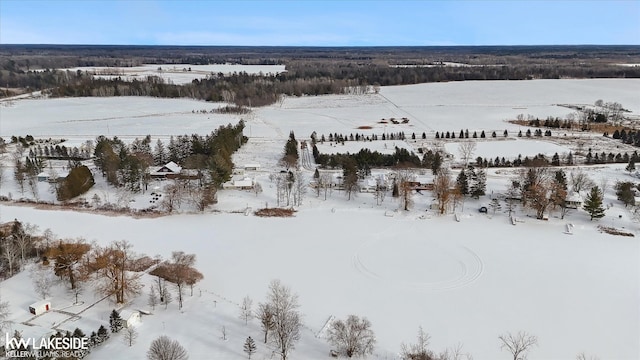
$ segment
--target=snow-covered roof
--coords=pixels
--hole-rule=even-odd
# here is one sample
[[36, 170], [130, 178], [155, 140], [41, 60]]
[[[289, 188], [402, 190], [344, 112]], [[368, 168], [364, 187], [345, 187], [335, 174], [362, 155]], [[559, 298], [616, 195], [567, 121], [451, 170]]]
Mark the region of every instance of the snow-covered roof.
[[50, 300], [42, 300], [37, 302], [36, 302], [30, 305], [30, 307], [37, 308], [45, 305], [48, 304], [49, 304], [50, 306], [51, 302]]
[[244, 167], [245, 169], [250, 168], [260, 168], [260, 165], [256, 163], [248, 163], [250, 164], [245, 164]]
[[247, 178], [245, 179], [239, 180], [235, 180], [233, 181], [233, 185], [237, 187], [249, 187], [253, 186], [253, 182], [252, 179]]
[[179, 173], [181, 171], [182, 167], [181, 167], [174, 162], [172, 161], [163, 166], [175, 173]]
[[181, 172], [182, 168], [174, 162], [172, 161], [162, 166], [151, 168], [150, 169], [150, 174], [153, 175], [165, 175], [168, 173], [178, 174]]
[[415, 176], [415, 181], [421, 184], [427, 184], [432, 182], [433, 180], [433, 178], [429, 176], [423, 175], [419, 175]]
[[582, 202], [583, 200], [581, 195], [577, 192], [569, 192], [571, 193], [567, 194], [566, 201], [569, 202]]
[[365, 179], [360, 181], [360, 184], [363, 186], [371, 187], [375, 187], [377, 186], [377, 182], [375, 179], [371, 178], [367, 178]]
[[122, 319], [127, 320], [131, 318], [133, 316], [139, 316], [139, 311], [127, 309], [124, 309], [120, 311], [119, 314]]

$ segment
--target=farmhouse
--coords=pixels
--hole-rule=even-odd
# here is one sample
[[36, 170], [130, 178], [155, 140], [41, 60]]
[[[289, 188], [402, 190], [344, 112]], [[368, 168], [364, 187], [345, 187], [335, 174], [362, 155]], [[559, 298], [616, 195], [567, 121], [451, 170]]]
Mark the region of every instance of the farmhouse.
[[377, 181], [374, 179], [370, 178], [366, 178], [366, 179], [359, 181], [359, 191], [363, 193], [372, 193], [376, 191], [377, 185]]
[[159, 167], [150, 168], [149, 171], [150, 177], [156, 179], [167, 179], [176, 178], [181, 174], [182, 168], [173, 161]]
[[249, 190], [253, 188], [254, 184], [254, 183], [253, 179], [247, 177], [244, 177], [240, 178], [233, 178], [229, 181], [224, 183], [223, 185], [223, 189]]
[[408, 184], [412, 189], [417, 191], [426, 190], [430, 191], [434, 189], [434, 185], [431, 178], [430, 178], [426, 176], [416, 176], [414, 180], [413, 181], [409, 181]]
[[34, 315], [40, 315], [50, 310], [51, 308], [51, 302], [48, 300], [43, 300], [38, 302], [37, 302], [30, 305], [29, 308], [30, 313]]
[[139, 311], [124, 309], [119, 312], [120, 318], [121, 316], [123, 326], [127, 328], [136, 324], [140, 322], [141, 320], [141, 316]]
[[63, 170], [59, 171], [47, 171], [37, 174], [37, 179], [39, 182], [43, 182], [56, 183], [65, 180], [69, 173], [69, 171]]
[[582, 198], [580, 194], [576, 192], [572, 192], [567, 195], [565, 202], [565, 207], [567, 208], [574, 209], [578, 209], [582, 204]]

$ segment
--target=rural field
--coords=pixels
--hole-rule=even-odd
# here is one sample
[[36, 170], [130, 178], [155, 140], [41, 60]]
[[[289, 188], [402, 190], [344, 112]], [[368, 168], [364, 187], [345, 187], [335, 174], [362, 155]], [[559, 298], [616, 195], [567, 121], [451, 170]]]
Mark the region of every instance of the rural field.
[[[640, 358], [640, 276], [639, 216], [615, 197], [615, 181], [637, 181], [622, 163], [566, 167], [566, 173], [581, 170], [604, 189], [605, 217], [591, 221], [588, 213], [578, 207], [561, 218], [559, 211], [549, 211], [544, 220], [537, 220], [533, 211], [517, 206], [512, 220], [503, 208], [481, 214], [477, 209], [490, 206], [492, 195], [503, 194], [517, 174], [518, 168], [487, 168], [486, 195], [467, 200], [455, 211], [441, 216], [431, 208], [433, 197], [430, 191], [412, 193], [413, 207], [406, 212], [390, 193], [380, 204], [371, 192], [348, 195], [337, 189], [325, 195], [309, 187], [293, 218], [265, 218], [254, 216], [252, 211], [279, 203], [271, 175], [281, 171], [280, 159], [291, 130], [298, 140], [309, 140], [311, 134], [362, 134], [366, 136], [404, 132], [406, 140], [326, 142], [317, 146], [322, 153], [354, 153], [364, 148], [391, 153], [397, 147], [416, 152], [423, 148], [443, 149], [451, 155], [448, 166], [460, 162], [459, 139], [435, 140], [435, 132], [467, 130], [500, 135], [478, 139], [474, 156], [509, 158], [586, 152], [633, 152], [635, 148], [600, 134], [553, 129], [553, 136], [528, 138], [515, 136], [529, 127], [508, 123], [522, 113], [543, 119], [549, 116], [564, 118], [577, 106], [592, 106], [597, 99], [623, 104], [628, 118], [640, 117], [639, 79], [586, 80], [470, 81], [384, 87], [371, 94], [292, 97], [242, 115], [217, 114], [209, 111], [225, 104], [191, 100], [132, 97], [47, 99], [35, 97], [0, 101], [0, 135], [8, 142], [11, 136], [61, 139], [78, 146], [101, 135], [132, 141], [150, 134], [153, 142], [184, 134], [207, 134], [221, 126], [244, 120], [248, 142], [233, 155], [234, 165], [259, 164], [259, 168], [245, 173], [261, 184], [262, 191], [219, 190], [217, 203], [201, 213], [187, 206], [170, 215], [133, 217], [126, 214], [81, 211], [5, 201], [0, 204], [0, 223], [17, 219], [52, 231], [61, 238], [81, 238], [104, 245], [116, 240], [128, 240], [136, 253], [167, 259], [175, 249], [197, 255], [196, 268], [204, 275], [180, 311], [175, 304], [149, 309], [146, 294], [154, 278], [144, 274], [144, 292], [124, 307], [148, 312], [138, 326], [139, 338], [131, 347], [113, 339], [91, 352], [87, 359], [134, 358], [143, 358], [152, 339], [167, 333], [184, 345], [192, 359], [238, 359], [246, 357], [241, 348], [248, 335], [255, 339], [259, 349], [252, 359], [272, 359], [272, 348], [263, 344], [259, 320], [239, 320], [239, 305], [247, 294], [256, 303], [264, 301], [269, 281], [278, 279], [298, 295], [305, 328], [290, 359], [327, 359], [332, 348], [325, 339], [327, 323], [353, 314], [370, 319], [377, 343], [371, 359], [400, 359], [401, 344], [414, 342], [420, 325], [431, 337], [429, 348], [438, 353], [459, 345], [475, 359], [510, 359], [510, 354], [500, 348], [499, 335], [524, 331], [537, 337], [538, 345], [530, 350], [529, 359], [574, 359], [581, 353], [601, 359], [631, 360]], [[27, 270], [0, 283], [2, 300], [9, 301], [11, 326], [36, 333], [50, 330], [49, 323], [66, 330], [84, 326], [89, 333], [107, 320], [113, 305], [88, 289], [82, 294], [82, 304], [76, 304], [60, 283], [52, 292], [53, 308], [65, 311], [29, 325], [28, 305], [38, 299]], [[149, 207], [149, 193], [120, 195], [94, 169], [96, 184], [84, 198], [126, 199], [135, 210]], [[0, 196], [14, 199], [31, 197], [14, 182], [11, 153], [0, 154], [3, 172]], [[40, 201], [57, 201], [44, 182], [38, 188]], [[316, 167], [312, 159], [300, 168], [306, 180], [311, 181]], [[603, 234], [598, 225], [619, 229], [634, 236]], [[152, 188], [163, 191], [166, 181], [158, 181]], [[433, 178], [424, 168], [418, 175]]]

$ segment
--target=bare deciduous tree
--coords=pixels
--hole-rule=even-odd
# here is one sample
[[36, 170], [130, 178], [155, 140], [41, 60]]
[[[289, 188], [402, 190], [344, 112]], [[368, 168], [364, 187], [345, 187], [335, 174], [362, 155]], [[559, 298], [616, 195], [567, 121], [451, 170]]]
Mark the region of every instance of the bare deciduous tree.
[[4, 331], [8, 323], [8, 318], [10, 313], [9, 308], [9, 302], [7, 301], [2, 301], [1, 295], [0, 297], [0, 331]]
[[19, 264], [20, 250], [13, 241], [5, 241], [4, 243], [2, 255], [3, 259], [6, 261], [9, 268], [9, 276], [12, 276], [14, 272], [14, 267], [18, 266], [19, 270], [20, 262]]
[[156, 287], [152, 285], [149, 292], [147, 304], [152, 307], [152, 310], [155, 310], [155, 306], [158, 304], [159, 300], [158, 295], [156, 291]]
[[81, 276], [78, 266], [88, 252], [91, 248], [90, 244], [85, 244], [84, 239], [76, 239], [74, 240], [62, 240], [48, 250], [47, 255], [48, 258], [54, 261], [54, 272], [60, 277], [68, 279], [72, 289], [76, 287], [76, 282]]
[[599, 358], [595, 356], [588, 356], [583, 352], [579, 354], [578, 354], [576, 358], [576, 360], [599, 360]]
[[401, 344], [401, 356], [403, 359], [418, 360], [423, 360], [432, 359], [434, 356], [433, 352], [428, 349], [430, 339], [430, 335], [424, 331], [422, 327], [420, 326], [418, 331], [417, 342], [413, 344]]
[[174, 284], [176, 288], [178, 295], [179, 308], [181, 309], [183, 304], [184, 286], [189, 285], [192, 287], [195, 283], [203, 278], [202, 274], [193, 268], [196, 260], [195, 254], [187, 254], [181, 251], [174, 251], [172, 254], [172, 262], [162, 264], [155, 268], [150, 274], [164, 279]]
[[440, 214], [445, 214], [449, 209], [451, 204], [455, 197], [455, 182], [454, 182], [450, 172], [448, 169], [441, 169], [438, 173], [435, 178], [434, 185], [434, 194], [436, 197], [438, 204], [438, 210]]
[[464, 141], [459, 144], [458, 149], [459, 152], [462, 160], [463, 160], [465, 168], [467, 166], [469, 161], [472, 157], [475, 151], [476, 147], [476, 142], [474, 141]]
[[308, 189], [307, 182], [302, 171], [296, 170], [294, 174], [295, 180], [294, 184], [293, 201], [296, 206], [301, 206], [305, 195], [306, 195]]
[[275, 324], [273, 319], [274, 313], [272, 309], [270, 304], [266, 303], [260, 303], [258, 307], [256, 315], [259, 320], [260, 318], [261, 325], [264, 335], [264, 343], [267, 343], [268, 339], [269, 332], [274, 329]]
[[527, 353], [530, 349], [532, 347], [538, 344], [536, 336], [528, 334], [529, 333], [521, 331], [516, 334], [508, 333], [504, 335], [501, 335], [498, 337], [501, 342], [501, 349], [504, 349], [508, 351], [512, 354], [514, 360], [525, 360], [527, 357]]
[[169, 213], [170, 213], [179, 208], [183, 199], [184, 195], [183, 189], [180, 185], [176, 184], [166, 185], [163, 198], [160, 204], [163, 209]]
[[318, 187], [323, 190], [324, 194], [324, 200], [328, 199], [327, 198], [327, 193], [328, 191], [331, 187], [331, 175], [328, 173], [322, 173], [319, 178], [318, 181]]
[[184, 347], [177, 341], [173, 340], [168, 337], [163, 335], [153, 341], [152, 342], [148, 351], [147, 352], [147, 360], [188, 360], [188, 354]]
[[17, 231], [12, 233], [16, 244], [20, 250], [21, 260], [24, 263], [26, 259], [26, 253], [32, 249], [34, 243], [33, 240], [37, 231], [38, 231], [38, 226], [30, 223], [19, 224]]
[[356, 356], [365, 356], [373, 353], [375, 342], [376, 342], [374, 333], [371, 328], [371, 324], [369, 320], [365, 318], [360, 318], [354, 315], [349, 315], [345, 321], [339, 320], [334, 321], [329, 328], [328, 341], [337, 348], [337, 353], [345, 355], [350, 358]]
[[253, 300], [248, 296], [245, 296], [241, 305], [240, 319], [244, 320], [245, 321], [245, 325], [247, 324], [249, 320], [253, 319], [253, 312], [252, 308], [253, 304]]
[[125, 302], [128, 298], [139, 294], [142, 287], [140, 280], [141, 275], [127, 271], [134, 256], [131, 244], [125, 240], [113, 242], [110, 246], [103, 248], [96, 248], [87, 265], [87, 270], [91, 273], [96, 274], [98, 282], [96, 289], [99, 293], [106, 295], [115, 295], [115, 301], [120, 304]]
[[441, 360], [473, 360], [472, 355], [463, 351], [463, 346], [460, 342], [459, 344], [449, 348], [442, 352], [434, 359]]
[[48, 267], [36, 264], [30, 271], [30, 276], [32, 280], [35, 292], [43, 299], [46, 299], [50, 294], [51, 287], [53, 286], [55, 280], [53, 277], [54, 275]]
[[412, 199], [413, 189], [411, 183], [414, 179], [415, 173], [410, 169], [403, 168], [405, 169], [398, 169], [396, 172], [396, 177], [395, 179], [398, 186], [399, 197], [400, 203], [401, 208], [407, 211], [412, 207], [413, 203], [413, 197]]
[[214, 186], [201, 186], [195, 185], [190, 189], [189, 194], [191, 202], [195, 205], [198, 211], [202, 212], [210, 205], [216, 203], [216, 190]]
[[263, 191], [262, 187], [260, 183], [256, 181], [253, 186], [252, 190], [256, 196], [257, 197], [260, 193], [264, 192]]
[[280, 355], [282, 360], [286, 360], [291, 351], [295, 348], [295, 344], [300, 338], [300, 331], [302, 326], [301, 317], [299, 312], [298, 295], [292, 294], [289, 288], [281, 284], [279, 280], [274, 280], [270, 283], [267, 298], [273, 312], [273, 321], [274, 325], [273, 329], [270, 333], [270, 339], [276, 348], [275, 352]]
[[574, 192], [578, 192], [589, 189], [595, 185], [585, 172], [581, 170], [577, 170], [570, 173], [570, 183]]
[[133, 345], [138, 337], [138, 333], [135, 328], [136, 327], [130, 326], [129, 326], [125, 328], [124, 333], [124, 342], [130, 347]]

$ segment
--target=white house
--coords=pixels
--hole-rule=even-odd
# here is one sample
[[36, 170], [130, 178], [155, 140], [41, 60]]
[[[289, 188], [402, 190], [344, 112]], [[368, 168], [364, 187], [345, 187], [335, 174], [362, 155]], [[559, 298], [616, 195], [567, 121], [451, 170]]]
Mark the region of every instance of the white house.
[[141, 317], [140, 312], [135, 310], [124, 309], [119, 312], [119, 314], [122, 320], [123, 326], [128, 328], [129, 327], [134, 325], [140, 322], [141, 321]]
[[254, 183], [253, 179], [246, 177], [239, 177], [237, 178], [233, 178], [229, 181], [224, 183], [223, 185], [223, 189], [230, 189], [249, 190], [253, 188], [254, 184]]
[[43, 300], [32, 304], [29, 306], [29, 310], [31, 314], [36, 315], [40, 315], [50, 310], [51, 308], [51, 304], [50, 300]]
[[37, 180], [40, 182], [44, 182], [55, 183], [60, 182], [66, 179], [66, 178], [69, 174], [68, 170], [59, 169], [52, 172], [50, 168], [49, 171], [45, 171], [38, 174], [37, 175]]
[[577, 192], [572, 192], [568, 194], [567, 195], [565, 201], [565, 207], [567, 208], [574, 209], [578, 209], [582, 204], [582, 200], [583, 202], [582, 196]]
[[376, 179], [370, 178], [366, 178], [360, 181], [359, 182], [359, 191], [363, 193], [371, 193], [375, 192], [377, 187], [378, 183]]

